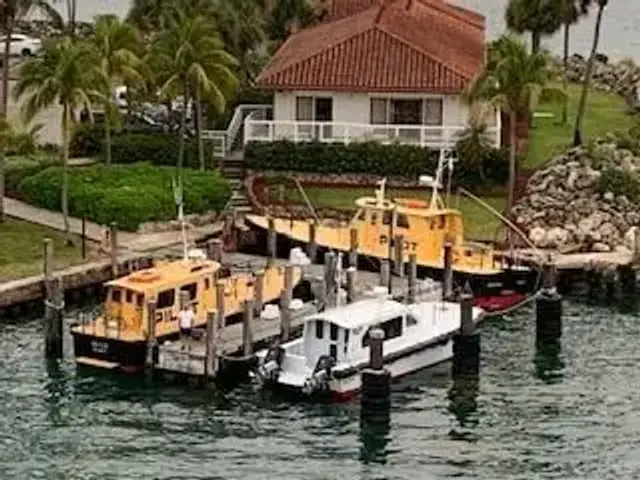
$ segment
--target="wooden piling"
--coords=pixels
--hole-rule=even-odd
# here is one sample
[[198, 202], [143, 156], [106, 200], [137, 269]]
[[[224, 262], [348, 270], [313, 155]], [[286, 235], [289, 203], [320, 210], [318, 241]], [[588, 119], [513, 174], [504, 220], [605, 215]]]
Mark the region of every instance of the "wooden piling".
[[156, 345], [156, 301], [152, 299], [147, 302], [147, 346], [145, 366], [148, 371], [152, 371], [155, 365], [154, 356]]
[[451, 242], [447, 240], [444, 246], [444, 258], [443, 281], [442, 290], [443, 296], [443, 300], [451, 300], [453, 297], [453, 279], [452, 256], [453, 252], [452, 250], [453, 246]]
[[361, 409], [361, 423], [364, 425], [388, 423], [389, 419], [391, 402], [391, 376], [389, 371], [384, 368], [383, 346], [384, 336], [384, 332], [378, 328], [370, 330], [370, 345], [369, 366], [363, 369], [361, 375], [362, 390], [360, 395]]
[[350, 229], [350, 238], [349, 261], [349, 266], [352, 267], [357, 268], [358, 258], [358, 230], [355, 226]]
[[225, 324], [225, 291], [226, 283], [222, 280], [218, 280], [216, 283], [216, 306], [218, 317], [218, 328], [224, 328]]
[[394, 256], [393, 264], [394, 274], [399, 277], [404, 277], [405, 273], [404, 268], [404, 250], [403, 252], [404, 237], [399, 234], [394, 236], [393, 242]]
[[220, 263], [222, 259], [223, 246], [223, 242], [219, 239], [212, 239], [207, 242], [207, 255], [210, 260]]
[[281, 290], [280, 303], [280, 309], [281, 331], [281, 341], [286, 342], [289, 340], [291, 327], [291, 312], [290, 305], [291, 299], [286, 288]]
[[390, 274], [390, 265], [388, 259], [380, 259], [380, 285], [386, 287], [390, 286], [389, 285], [391, 275]]
[[350, 266], [347, 270], [347, 302], [352, 304], [355, 300], [356, 294], [356, 274], [357, 270], [354, 266]]
[[116, 222], [112, 222], [109, 228], [110, 236], [109, 234], [110, 243], [109, 247], [110, 253], [111, 266], [112, 274], [113, 278], [117, 278], [119, 273], [118, 270], [118, 263], [117, 256], [118, 250], [117, 227]]
[[325, 260], [324, 267], [324, 276], [326, 305], [330, 308], [336, 306], [337, 291], [336, 278], [336, 256], [334, 252], [328, 252], [323, 259]]
[[48, 298], [49, 294], [50, 284], [52, 276], [53, 268], [53, 244], [51, 238], [45, 238], [43, 244], [44, 249], [43, 260], [43, 271], [45, 283], [46, 295]]
[[407, 278], [408, 282], [408, 290], [407, 297], [408, 303], [415, 303], [417, 296], [417, 257], [416, 253], [409, 253], [409, 259], [408, 274]]
[[217, 372], [218, 366], [216, 347], [217, 347], [217, 330], [219, 321], [218, 318], [218, 311], [213, 309], [207, 311], [207, 316], [205, 356], [205, 375], [207, 378], [211, 378], [215, 376]]
[[313, 220], [308, 223], [309, 235], [309, 240], [307, 244], [307, 254], [312, 264], [317, 261], [317, 225], [315, 220]]
[[255, 312], [260, 316], [264, 307], [264, 294], [265, 270], [260, 270], [254, 273], [254, 304], [253, 302]]
[[275, 220], [273, 217], [269, 217], [268, 220], [267, 243], [267, 256], [271, 261], [276, 258], [277, 254], [277, 234], [275, 228]]
[[254, 302], [252, 299], [248, 299], [244, 302], [243, 323], [242, 328], [243, 348], [243, 352], [244, 356], [252, 355], [253, 351], [253, 330], [254, 308]]
[[453, 342], [453, 373], [455, 377], [464, 376], [474, 376], [479, 373], [480, 365], [480, 334], [476, 330], [473, 315], [473, 295], [465, 290], [460, 296], [459, 302], [460, 308], [460, 331], [454, 335]]
[[64, 301], [62, 281], [61, 277], [54, 277], [49, 282], [48, 294], [45, 303], [45, 323], [44, 327], [45, 341], [45, 357], [49, 359], [59, 359], [63, 357], [63, 321]]

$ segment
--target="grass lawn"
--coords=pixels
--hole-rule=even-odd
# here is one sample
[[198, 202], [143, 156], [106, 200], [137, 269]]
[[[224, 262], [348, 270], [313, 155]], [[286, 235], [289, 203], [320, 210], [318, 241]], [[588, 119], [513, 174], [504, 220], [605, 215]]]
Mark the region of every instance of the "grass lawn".
[[[530, 133], [529, 147], [527, 155], [522, 165], [523, 168], [536, 168], [554, 155], [562, 152], [572, 145], [573, 133], [581, 89], [581, 85], [573, 83], [568, 86], [569, 101], [568, 116], [568, 124], [564, 125], [560, 124], [562, 116], [562, 102], [558, 101], [543, 103], [538, 107], [538, 112], [553, 113], [552, 117], [535, 118]], [[583, 135], [585, 142], [595, 137], [618, 130], [625, 130], [631, 127], [635, 118], [628, 114], [626, 104], [620, 96], [592, 89], [588, 93]]]
[[4, 223], [0, 223], [0, 282], [42, 273], [43, 265], [43, 241], [46, 237], [53, 239], [54, 249], [54, 268], [58, 268], [81, 262], [81, 244], [79, 238], [74, 239], [74, 247], [67, 247], [62, 233], [40, 226], [8, 218]]
[[[497, 230], [501, 223], [499, 219], [475, 201], [467, 197], [459, 196], [453, 196], [451, 203], [452, 207], [461, 210], [465, 223], [465, 238], [482, 241], [493, 241]], [[355, 209], [355, 199], [362, 196], [373, 196], [374, 192], [372, 188], [333, 188], [309, 187], [304, 189], [312, 205], [317, 208]], [[425, 191], [389, 189], [386, 194], [390, 198], [397, 197], [430, 199], [430, 192]], [[501, 213], [505, 206], [505, 199], [496, 197], [482, 199]], [[289, 200], [298, 203], [304, 203], [302, 196], [297, 190], [287, 190]]]

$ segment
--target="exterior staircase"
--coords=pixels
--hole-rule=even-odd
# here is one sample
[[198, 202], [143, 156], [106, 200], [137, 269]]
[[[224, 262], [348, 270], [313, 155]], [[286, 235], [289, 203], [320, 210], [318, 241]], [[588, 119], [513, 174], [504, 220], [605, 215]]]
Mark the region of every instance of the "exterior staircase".
[[213, 162], [217, 163], [223, 159], [222, 173], [228, 180], [232, 188], [233, 193], [227, 205], [226, 209], [242, 214], [251, 210], [251, 206], [247, 196], [244, 181], [246, 174], [246, 167], [244, 161], [244, 121], [249, 116], [267, 119], [271, 116], [272, 105], [255, 105], [239, 105], [236, 109], [232, 118], [226, 130], [213, 130], [203, 132], [203, 137], [213, 143]]

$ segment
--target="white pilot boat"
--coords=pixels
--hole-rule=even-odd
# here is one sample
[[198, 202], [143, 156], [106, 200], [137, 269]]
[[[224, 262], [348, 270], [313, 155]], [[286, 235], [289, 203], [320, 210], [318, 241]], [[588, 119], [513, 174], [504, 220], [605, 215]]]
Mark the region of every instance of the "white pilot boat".
[[[260, 351], [257, 355], [259, 361], [256, 376], [265, 387], [277, 387], [301, 392], [308, 395], [327, 394], [334, 400], [344, 400], [356, 394], [361, 386], [360, 371], [369, 365], [369, 330], [380, 327], [384, 333], [383, 354], [384, 367], [396, 378], [451, 359], [453, 354], [453, 337], [461, 328], [461, 308], [459, 303], [435, 300], [404, 304], [388, 298], [361, 299], [351, 304], [339, 306], [310, 316], [305, 320], [302, 337], [289, 342]], [[475, 323], [483, 310], [473, 306], [472, 313]]]

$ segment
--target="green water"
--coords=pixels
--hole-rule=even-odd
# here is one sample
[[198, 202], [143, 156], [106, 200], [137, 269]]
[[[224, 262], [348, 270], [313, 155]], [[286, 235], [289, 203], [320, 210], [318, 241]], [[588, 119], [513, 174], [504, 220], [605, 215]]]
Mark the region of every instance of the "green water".
[[510, 318], [490, 321], [482, 327], [482, 372], [475, 397], [473, 385], [453, 384], [446, 366], [414, 375], [395, 386], [389, 431], [361, 432], [358, 404], [316, 405], [269, 398], [248, 385], [225, 392], [206, 391], [179, 385], [145, 385], [142, 379], [77, 374], [70, 357], [57, 368], [43, 362], [38, 322], [0, 326], [0, 478], [13, 479], [354, 479], [431, 479], [452, 478], [477, 479], [640, 479], [640, 346], [640, 325], [636, 314], [566, 302], [562, 351], [545, 355], [535, 353], [531, 312], [523, 311]]

